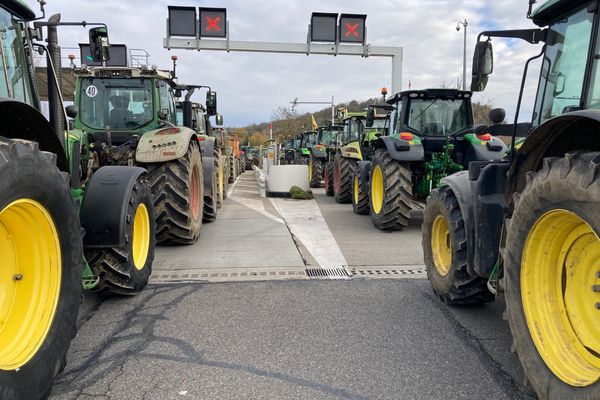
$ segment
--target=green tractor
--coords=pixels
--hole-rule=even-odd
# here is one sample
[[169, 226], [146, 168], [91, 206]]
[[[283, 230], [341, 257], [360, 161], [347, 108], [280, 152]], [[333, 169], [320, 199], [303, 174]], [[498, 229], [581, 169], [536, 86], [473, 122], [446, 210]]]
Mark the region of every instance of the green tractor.
[[300, 165], [308, 165], [309, 160], [310, 156], [310, 148], [316, 145], [316, 132], [311, 131], [307, 131], [300, 134], [299, 135], [300, 142], [296, 154], [295, 164]]
[[315, 144], [308, 148], [310, 152], [308, 166], [309, 164], [309, 186], [312, 188], [320, 187], [321, 183], [325, 177], [325, 167], [330, 158], [331, 154], [335, 151], [335, 147], [337, 135], [341, 128], [340, 126], [332, 125], [330, 124], [323, 127], [318, 127], [314, 137]]
[[[371, 217], [374, 225], [380, 230], [399, 230], [409, 225], [411, 210], [423, 208], [423, 203], [433, 188], [437, 187], [443, 177], [455, 172], [467, 169], [471, 161], [498, 161], [503, 159], [506, 153], [506, 145], [498, 138], [489, 134], [486, 127], [474, 127], [470, 92], [453, 89], [429, 89], [425, 90], [411, 90], [398, 93], [386, 102], [395, 108], [389, 118], [391, 123], [387, 134], [372, 141], [370, 147], [373, 152], [371, 161], [358, 162], [355, 181], [360, 186], [355, 189], [359, 199], [368, 199]], [[367, 126], [373, 121], [374, 109], [370, 107]]]
[[541, 52], [528, 60], [524, 69], [515, 115], [511, 148], [515, 148], [518, 118], [529, 66], [533, 60], [539, 59], [542, 65], [529, 133], [521, 147], [503, 160], [471, 162], [467, 171], [458, 172], [443, 179], [441, 187], [433, 190], [428, 198], [422, 227], [424, 256], [429, 279], [436, 295], [449, 305], [478, 304], [493, 301], [500, 289], [504, 290], [507, 316], [513, 339], [513, 345], [524, 369], [526, 380], [542, 400], [600, 399], [600, 75], [598, 71], [598, 32], [600, 21], [600, 10], [596, 1], [550, 0], [533, 10], [534, 1], [530, 1], [528, 16], [539, 29], [488, 31], [479, 34], [474, 56], [472, 90], [483, 91], [494, 68], [491, 38], [500, 37], [524, 40], [533, 44], [544, 43]]
[[[137, 67], [83, 67], [74, 69], [73, 73], [76, 78], [75, 101], [71, 115], [74, 119], [74, 129], [70, 134], [89, 144], [90, 158], [84, 165], [84, 172], [93, 171], [102, 165], [137, 165], [147, 169], [156, 215], [156, 239], [159, 244], [194, 244], [200, 235], [203, 216], [204, 201], [204, 183], [203, 164], [196, 131], [184, 126], [178, 126], [174, 96], [177, 86], [172, 72]], [[207, 97], [208, 114], [216, 114], [216, 92], [208, 92]]]
[[388, 123], [387, 114], [383, 115], [372, 115], [371, 126], [366, 129], [367, 111], [355, 112], [349, 112], [342, 110], [341, 117], [344, 123], [343, 130], [339, 137], [339, 146], [335, 154], [332, 165], [333, 185], [333, 195], [336, 202], [341, 203], [351, 203], [353, 200], [353, 178], [359, 161], [363, 160], [363, 156], [370, 157], [372, 152], [370, 142], [382, 135]]
[[[178, 125], [182, 125], [192, 129], [196, 132], [198, 142], [202, 158], [204, 181], [204, 199], [203, 222], [213, 222], [217, 216], [217, 210], [222, 204], [223, 192], [223, 185], [220, 179], [223, 172], [222, 161], [220, 155], [219, 144], [216, 137], [212, 136], [212, 129], [209, 117], [210, 116], [205, 106], [199, 103], [193, 102], [190, 99], [196, 89], [201, 88], [205, 88], [205, 86], [188, 85], [178, 85], [176, 91], [177, 97], [181, 97], [181, 92], [185, 90], [187, 92], [183, 101], [178, 101], [176, 105]], [[222, 125], [223, 122], [221, 114], [215, 114], [216, 125]], [[210, 88], [207, 89], [211, 92]]]
[[[0, 85], [0, 114], [3, 124], [0, 140], [0, 251], [2, 262], [0, 306], [0, 398], [4, 400], [36, 400], [48, 397], [54, 379], [65, 367], [67, 349], [77, 330], [76, 322], [84, 288], [110, 293], [130, 295], [141, 291], [150, 276], [154, 255], [154, 212], [146, 170], [132, 166], [103, 165], [91, 171], [87, 167], [93, 156], [87, 138], [65, 129], [67, 122], [56, 72], [60, 70], [57, 28], [61, 17], [57, 14], [44, 23], [22, 1], [2, 0], [0, 4], [0, 28], [2, 32], [2, 80], [7, 85]], [[51, 124], [41, 113], [31, 54], [48, 48], [48, 87]], [[90, 30], [91, 59], [98, 62], [105, 61], [110, 57], [106, 26]], [[42, 29], [47, 26], [47, 48], [42, 37]], [[30, 29], [29, 22], [34, 21], [37, 30]]]
[[244, 153], [242, 157], [244, 164], [245, 170], [252, 170], [252, 165], [256, 165], [257, 159], [257, 154], [258, 150], [256, 147], [250, 146], [246, 146], [242, 148], [242, 149]]

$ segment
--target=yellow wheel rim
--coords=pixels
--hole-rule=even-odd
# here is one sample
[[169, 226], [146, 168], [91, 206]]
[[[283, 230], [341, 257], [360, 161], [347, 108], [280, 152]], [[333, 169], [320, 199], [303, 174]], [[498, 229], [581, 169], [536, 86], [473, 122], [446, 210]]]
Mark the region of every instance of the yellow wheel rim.
[[450, 239], [450, 233], [446, 219], [442, 215], [438, 215], [433, 222], [432, 230], [431, 245], [434, 264], [439, 274], [443, 276], [447, 275], [450, 269], [452, 261], [452, 253]]
[[521, 286], [523, 307], [529, 330], [538, 351], [550, 370], [566, 384], [577, 387], [586, 387], [600, 380], [600, 303], [599, 279], [600, 240], [589, 225], [574, 212], [556, 209], [548, 212], [538, 219], [527, 237], [522, 258], [521, 275]]
[[137, 207], [134, 218], [132, 240], [132, 250], [134, 263], [136, 270], [142, 270], [146, 263], [150, 242], [150, 223], [148, 210], [145, 205], [141, 203]]
[[312, 158], [310, 159], [309, 160], [309, 166], [308, 164], [309, 170], [309, 174], [308, 179], [310, 182], [312, 178], [313, 166]]
[[218, 168], [219, 180], [219, 193], [223, 193], [224, 178], [224, 174], [222, 162], [219, 162]]
[[359, 198], [359, 181], [358, 176], [354, 176], [353, 182], [354, 200], [354, 204], [358, 204]]
[[384, 192], [383, 177], [382, 171], [380, 166], [376, 165], [373, 171], [373, 174], [371, 182], [371, 199], [373, 210], [376, 214], [379, 214], [382, 208]]
[[50, 214], [40, 203], [30, 199], [20, 199], [10, 204], [0, 211], [0, 252], [2, 260], [0, 264], [0, 370], [12, 370], [22, 367], [35, 356], [47, 336], [54, 319], [60, 293], [62, 263], [60, 242], [55, 224]]

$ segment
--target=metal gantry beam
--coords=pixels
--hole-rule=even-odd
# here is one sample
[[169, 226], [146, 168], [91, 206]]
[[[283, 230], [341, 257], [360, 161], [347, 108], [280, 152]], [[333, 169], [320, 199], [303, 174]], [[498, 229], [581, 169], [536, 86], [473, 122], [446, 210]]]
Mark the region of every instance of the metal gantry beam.
[[391, 79], [392, 94], [402, 90], [402, 71], [403, 47], [362, 45], [329, 44], [317, 43], [289, 43], [267, 42], [222, 40], [214, 39], [180, 38], [169, 37], [167, 33], [167, 37], [163, 41], [164, 48], [169, 49], [205, 50], [235, 52], [249, 52], [311, 55], [309, 54], [330, 55], [335, 56], [339, 55], [369, 57], [385, 57], [391, 59], [392, 74]]

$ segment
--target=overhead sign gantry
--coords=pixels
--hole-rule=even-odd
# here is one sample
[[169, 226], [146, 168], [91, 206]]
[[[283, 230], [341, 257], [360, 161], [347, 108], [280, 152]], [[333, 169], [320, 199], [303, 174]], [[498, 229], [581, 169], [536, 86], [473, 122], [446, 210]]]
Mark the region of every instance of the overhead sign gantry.
[[394, 46], [373, 46], [367, 43], [366, 15], [362, 14], [312, 13], [306, 43], [296, 43], [237, 41], [230, 40], [226, 8], [219, 8], [176, 6], [168, 6], [167, 35], [163, 42], [164, 47], [168, 49], [176, 49], [254, 52], [299, 54], [344, 55], [367, 57], [384, 57], [391, 58], [392, 70], [392, 80], [391, 85], [393, 93], [400, 91], [402, 86], [402, 68], [403, 48]]

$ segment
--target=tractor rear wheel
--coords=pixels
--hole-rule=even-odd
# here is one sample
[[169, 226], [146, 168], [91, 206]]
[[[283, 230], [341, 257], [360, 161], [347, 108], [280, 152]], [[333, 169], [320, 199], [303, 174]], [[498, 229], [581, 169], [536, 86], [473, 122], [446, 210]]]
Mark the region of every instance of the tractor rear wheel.
[[408, 166], [391, 158], [386, 149], [378, 149], [375, 153], [371, 166], [370, 197], [370, 212], [373, 223], [378, 229], [385, 230], [400, 230], [409, 224], [412, 198], [412, 181], [411, 172]]
[[568, 153], [564, 158], [545, 158], [541, 171], [528, 173], [525, 187], [520, 195], [514, 197], [514, 212], [507, 228], [505, 270], [505, 291], [508, 319], [516, 350], [528, 380], [540, 399], [548, 400], [569, 399], [573, 400], [598, 398], [600, 391], [600, 277], [600, 210], [598, 203], [600, 196], [600, 153], [582, 153]]
[[334, 198], [337, 203], [350, 203], [352, 200], [352, 175], [356, 164], [356, 160], [344, 157], [338, 152], [335, 157], [333, 170], [334, 192]]
[[332, 196], [334, 195], [333, 174], [334, 162], [332, 161], [328, 161], [325, 166], [325, 173], [324, 171], [325, 179], [325, 192], [327, 196]]
[[314, 158], [311, 156], [309, 160], [309, 184], [310, 188], [316, 188], [320, 187], [323, 174], [323, 163], [321, 159]]
[[192, 244], [196, 242], [199, 236], [201, 229], [203, 210], [204, 187], [203, 172], [200, 152], [197, 144], [191, 143], [185, 155], [178, 159], [159, 164], [148, 164], [148, 179], [151, 185], [156, 217], [156, 239], [159, 244]]
[[424, 257], [428, 278], [436, 295], [445, 303], [451, 305], [481, 304], [495, 300], [494, 296], [487, 288], [487, 279], [470, 275], [467, 268], [467, 241], [464, 219], [457, 198], [449, 187], [432, 190], [427, 200], [427, 206], [424, 213], [422, 228], [422, 240], [424, 252]]
[[77, 208], [70, 192], [67, 174], [59, 171], [56, 166], [56, 155], [40, 151], [37, 143], [0, 138], [0, 249], [2, 269], [0, 284], [2, 291], [0, 298], [0, 398], [4, 400], [30, 399], [35, 400], [48, 397], [54, 377], [65, 367], [67, 349], [76, 332], [76, 319], [82, 296], [82, 282], [83, 258], [82, 237]]
[[229, 169], [229, 172], [228, 183], [234, 183], [236, 179], [236, 175], [235, 164], [234, 166], [235, 159], [233, 155], [229, 155], [228, 158], [227, 164]]
[[217, 169], [213, 165], [212, 172], [212, 184], [210, 193], [204, 193], [203, 222], [212, 222], [216, 220], [217, 215], [218, 203], [218, 173]]
[[93, 290], [100, 293], [126, 295], [138, 293], [147, 285], [151, 272], [154, 257], [155, 239], [155, 230], [156, 226], [153, 212], [151, 192], [143, 176], [138, 179], [132, 188], [125, 213], [125, 234], [126, 241], [124, 245], [120, 247], [98, 249], [94, 248], [85, 249], [86, 258], [93, 273], [100, 278], [98, 284]]
[[353, 179], [353, 194], [352, 198], [353, 210], [356, 214], [364, 215], [369, 214], [370, 207], [369, 204], [369, 197], [368, 192], [361, 191], [362, 184], [359, 170], [358, 165], [354, 168]]

